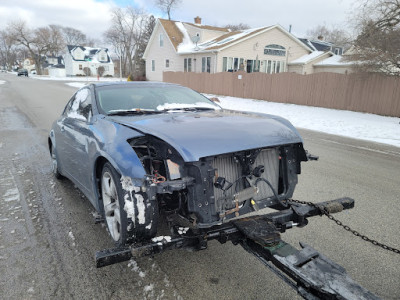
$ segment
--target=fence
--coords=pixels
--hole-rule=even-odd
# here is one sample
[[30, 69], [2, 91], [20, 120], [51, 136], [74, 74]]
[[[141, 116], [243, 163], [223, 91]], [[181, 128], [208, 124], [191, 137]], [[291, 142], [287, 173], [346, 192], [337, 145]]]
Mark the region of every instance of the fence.
[[400, 117], [400, 78], [385, 76], [377, 74], [353, 74], [319, 73], [307, 75], [292, 73], [268, 74], [262, 73], [226, 72], [213, 74], [205, 73], [163, 72], [164, 82], [177, 83], [191, 88], [199, 92], [245, 98], [265, 100], [275, 102], [296, 104], [371, 113], [388, 116]]

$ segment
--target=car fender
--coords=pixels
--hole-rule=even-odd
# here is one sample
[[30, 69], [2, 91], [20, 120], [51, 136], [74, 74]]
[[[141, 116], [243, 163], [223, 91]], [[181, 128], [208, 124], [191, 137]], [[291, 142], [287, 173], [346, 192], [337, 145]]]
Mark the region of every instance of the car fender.
[[98, 211], [102, 208], [99, 204], [100, 195], [98, 183], [98, 164], [100, 160], [105, 159], [112, 165], [121, 176], [132, 178], [132, 183], [136, 186], [141, 186], [145, 177], [146, 173], [140, 160], [128, 141], [130, 139], [143, 136], [143, 134], [137, 131], [125, 126], [104, 120], [99, 120], [94, 131], [95, 137], [93, 140], [88, 142], [88, 150], [89, 156], [92, 162], [92, 187], [94, 198], [92, 203]]

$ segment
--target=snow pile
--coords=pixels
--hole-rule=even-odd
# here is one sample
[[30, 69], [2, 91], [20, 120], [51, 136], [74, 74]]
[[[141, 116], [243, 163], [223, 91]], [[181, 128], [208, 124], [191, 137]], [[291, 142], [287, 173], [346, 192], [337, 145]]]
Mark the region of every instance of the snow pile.
[[277, 115], [287, 119], [296, 127], [352, 138], [382, 143], [400, 147], [400, 118], [388, 117], [365, 113], [298, 105], [290, 104], [277, 103], [259, 100], [230, 97], [211, 95], [206, 95], [208, 98], [219, 97], [221, 107], [228, 109]]
[[342, 61], [342, 59], [343, 57], [339, 55], [334, 55], [317, 63], [314, 65], [323, 66], [341, 65], [345, 66], [354, 64], [353, 63], [353, 62]]
[[67, 85], [72, 87], [81, 88], [87, 85], [85, 84], [87, 83], [75, 82], [71, 82], [69, 83], [64, 83]]
[[289, 63], [290, 64], [304, 64], [311, 61], [316, 58], [324, 54], [326, 52], [322, 51], [314, 51], [309, 54], [303, 56]]
[[[30, 78], [40, 80], [64, 81], [76, 81], [95, 82], [104, 82], [104, 81], [108, 82], [119, 81], [119, 78], [111, 77], [100, 77], [99, 80], [95, 77], [78, 76], [70, 77], [64, 76], [66, 77], [52, 77], [45, 75], [31, 75]], [[126, 78], [123, 78], [123, 81], [126, 81]]]
[[178, 46], [178, 52], [185, 52], [192, 51], [194, 47], [194, 43], [192, 41], [186, 29], [182, 23], [183, 22], [175, 22], [175, 24], [181, 32], [183, 35], [183, 40]]
[[5, 82], [7, 81], [0, 80], [0, 85], [3, 84], [7, 83]]

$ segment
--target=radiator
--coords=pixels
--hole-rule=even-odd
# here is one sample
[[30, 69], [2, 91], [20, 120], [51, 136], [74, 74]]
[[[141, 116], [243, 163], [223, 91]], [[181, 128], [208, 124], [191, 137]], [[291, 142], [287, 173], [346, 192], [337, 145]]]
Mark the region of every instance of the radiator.
[[[278, 150], [274, 148], [270, 149], [264, 149], [258, 154], [252, 167], [256, 167], [262, 164], [265, 168], [265, 170], [261, 177], [269, 181], [276, 191], [278, 191], [279, 163], [279, 157]], [[227, 181], [232, 183], [242, 176], [242, 172], [240, 163], [234, 160], [234, 155], [224, 156], [220, 156], [215, 158], [212, 165], [216, 170], [217, 176], [224, 177]], [[241, 179], [238, 183], [234, 185], [224, 193], [221, 189], [214, 187], [214, 196], [217, 201], [225, 196], [230, 198], [234, 194], [243, 189], [243, 184]], [[259, 200], [273, 196], [273, 193], [270, 187], [264, 182], [260, 181], [257, 186], [259, 188], [259, 192], [252, 198], [255, 200]]]

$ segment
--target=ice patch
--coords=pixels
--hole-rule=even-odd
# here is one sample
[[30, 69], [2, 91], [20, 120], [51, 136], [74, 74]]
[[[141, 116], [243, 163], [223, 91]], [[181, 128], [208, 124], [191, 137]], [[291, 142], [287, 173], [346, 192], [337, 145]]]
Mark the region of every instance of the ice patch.
[[142, 278], [144, 278], [146, 275], [146, 273], [142, 271], [135, 260], [131, 259], [128, 264], [128, 267], [132, 269], [131, 270], [137, 273], [138, 273], [138, 275]]
[[75, 241], [75, 238], [71, 230], [68, 234], [69, 238], [73, 241]]
[[8, 202], [12, 201], [19, 200], [20, 196], [19, 192], [17, 188], [12, 188], [14, 189], [8, 189], [4, 195], [3, 194], [4, 201]]
[[148, 284], [150, 285], [146, 285], [143, 290], [144, 290], [145, 293], [148, 293], [154, 290], [154, 284]]
[[26, 291], [29, 293], [34, 293], [34, 289], [35, 288], [31, 287]]

